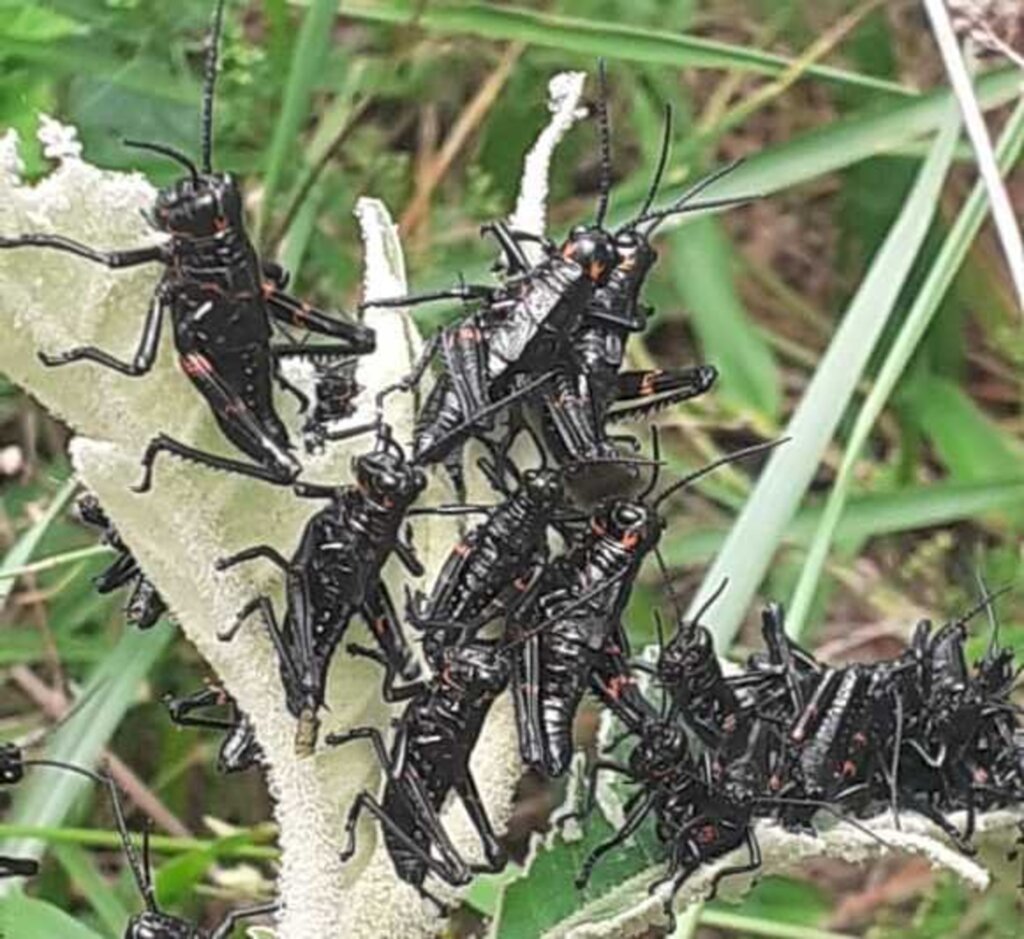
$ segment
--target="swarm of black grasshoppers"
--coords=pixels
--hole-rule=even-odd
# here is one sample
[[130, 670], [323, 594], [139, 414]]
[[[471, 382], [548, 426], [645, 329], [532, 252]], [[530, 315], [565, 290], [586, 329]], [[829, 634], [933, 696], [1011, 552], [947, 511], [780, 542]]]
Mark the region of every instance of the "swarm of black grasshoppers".
[[[382, 666], [382, 700], [401, 705], [390, 742], [375, 726], [334, 730], [324, 745], [370, 744], [386, 778], [381, 792], [361, 790], [346, 814], [342, 860], [355, 853], [359, 817], [373, 816], [398, 876], [443, 910], [447, 904], [426, 886], [430, 875], [457, 889], [481, 871], [501, 871], [507, 858], [469, 763], [497, 697], [511, 692], [522, 763], [550, 778], [565, 775], [574, 752], [573, 721], [584, 695], [592, 694], [625, 728], [628, 756], [593, 761], [582, 816], [592, 812], [599, 773], [616, 772], [634, 787], [623, 828], [586, 858], [577, 881], [583, 887], [600, 859], [627, 842], [649, 818], [665, 851], [669, 918], [674, 895], [695, 872], [743, 847], [748, 858], [716, 871], [709, 891], [727, 874], [754, 871], [762, 864], [755, 823], [768, 819], [794, 831], [813, 831], [821, 811], [852, 824], [886, 809], [926, 816], [969, 852], [977, 812], [1019, 804], [1024, 796], [1024, 732], [1010, 695], [1017, 672], [997, 638], [973, 669], [965, 662], [966, 617], [936, 630], [920, 625], [906, 654], [873, 665], [827, 666], [786, 636], [780, 607], [763, 613], [764, 650], [735, 675], [724, 671], [703, 618], [678, 622], [653, 666], [634, 661], [622, 617], [647, 556], [655, 556], [668, 521], [661, 508], [680, 488], [722, 464], [768, 450], [775, 442], [740, 450], [657, 491], [661, 461], [656, 428], [649, 459], [624, 450], [607, 424], [649, 414], [710, 390], [718, 373], [707, 365], [660, 371], [623, 371], [627, 338], [644, 330], [652, 314], [641, 294], [658, 255], [650, 242], [662, 221], [678, 213], [745, 201], [696, 198], [732, 165], [700, 181], [668, 206], [654, 207], [668, 160], [671, 113], [649, 190], [635, 215], [612, 231], [607, 224], [611, 187], [610, 128], [603, 66], [597, 107], [602, 173], [596, 217], [555, 242], [496, 221], [484, 227], [501, 249], [498, 283], [372, 301], [376, 307], [460, 299], [468, 309], [435, 336], [408, 377], [378, 393], [374, 420], [340, 431], [329, 426], [355, 414], [357, 357], [374, 347], [373, 331], [313, 309], [284, 292], [286, 273], [256, 255], [244, 231], [238, 184], [211, 169], [213, 91], [224, 2], [219, 0], [206, 68], [201, 171], [183, 154], [157, 144], [135, 144], [178, 160], [189, 174], [158, 196], [151, 222], [170, 239], [156, 247], [106, 253], [51, 235], [0, 239], [0, 249], [40, 247], [69, 252], [113, 268], [160, 262], [166, 266], [134, 360], [125, 363], [92, 346], [42, 358], [49, 366], [82, 360], [138, 377], [154, 364], [165, 306], [172, 316], [182, 368], [206, 400], [224, 434], [248, 459], [225, 458], [160, 434], [145, 451], [142, 490], [148, 489], [154, 459], [160, 451], [291, 488], [296, 498], [320, 501], [290, 555], [273, 546], [275, 532], [216, 563], [219, 570], [258, 560], [278, 567], [285, 587], [281, 614], [267, 591], [251, 596], [219, 638], [228, 641], [257, 613], [276, 651], [282, 705], [296, 720], [296, 757], [315, 755], [329, 670], [355, 617], [367, 624], [377, 648], [348, 643], [343, 651]], [[217, 763], [226, 773], [263, 763], [255, 727], [222, 690], [206, 688], [166, 703], [175, 723], [225, 731]], [[275, 381], [298, 396], [308, 415], [302, 431], [311, 452], [342, 439], [372, 435], [344, 480], [306, 483], [271, 395]], [[85, 498], [79, 510], [118, 554], [96, 583], [101, 591], [130, 586], [129, 619], [145, 629], [166, 609], [95, 499]], [[430, 515], [474, 515], [431, 583], [393, 598], [381, 573], [392, 558], [416, 579], [426, 574], [415, 549], [415, 519]], [[108, 788], [124, 849], [148, 911], [130, 919], [126, 937], [201, 938], [204, 932], [156, 909], [147, 860], [137, 859], [113, 783], [103, 775], [64, 765]], [[435, 361], [439, 366], [416, 418], [411, 441], [399, 441], [383, 416], [388, 395], [418, 389]], [[628, 468], [626, 489], [591, 505], [570, 496], [569, 480], [608, 466]], [[467, 860], [445, 827], [445, 803], [458, 798], [479, 838], [483, 861]], [[462, 451], [471, 438], [487, 452], [478, 462], [496, 501], [467, 504]], [[281, 375], [281, 361], [298, 355], [315, 366], [316, 406]], [[446, 468], [456, 497], [450, 505], [422, 505], [430, 465]], [[331, 344], [271, 343], [271, 327], [282, 324], [329, 336]], [[0, 781], [15, 784], [31, 761], [7, 746], [0, 760]], [[32, 875], [27, 858], [0, 858], [0, 877]], [[262, 906], [232, 914], [212, 936], [225, 936], [236, 919], [274, 910]], [[514, 455], [524, 437], [532, 441], [535, 466]], [[652, 670], [658, 698], [641, 692], [639, 678]], [[966, 812], [962, 831], [947, 819], [954, 810]], [[523, 247], [540, 246], [537, 262]]]
[[[744, 668], [727, 674], [717, 658], [711, 633], [700, 621], [679, 620], [671, 637], [662, 641], [654, 666], [638, 665], [651, 674], [661, 702], [642, 718], [625, 719], [625, 733], [614, 746], [630, 741], [626, 762], [602, 758], [592, 763], [582, 816], [592, 812], [599, 773], [619, 773], [634, 789], [624, 826], [585, 860], [577, 883], [584, 886], [600, 858], [627, 840], [650, 815], [667, 859], [666, 881], [670, 883], [664, 912], [673, 921], [673, 897], [697, 870], [745, 846], [747, 861], [717, 868], [706, 889], [711, 897], [724, 876], [756, 871], [762, 863], [754, 822], [771, 820], [791, 831], [813, 833], [821, 812], [879, 838], [859, 821], [891, 811], [897, 830], [901, 814], [917, 813], [937, 825], [963, 852], [972, 854], [976, 812], [1019, 807], [1024, 801], [1024, 733], [1020, 708], [1009, 699], [1017, 675], [1012, 650], [1000, 647], [994, 617], [991, 642], [984, 656], [970, 668], [965, 655], [968, 621], [995, 598], [988, 595], [976, 609], [934, 631], [927, 620], [917, 625], [908, 651], [892, 659], [846, 666], [826, 666], [786, 635], [782, 608], [772, 604], [762, 614], [765, 650], [752, 656]], [[953, 812], [965, 813], [963, 831], [949, 820]]]

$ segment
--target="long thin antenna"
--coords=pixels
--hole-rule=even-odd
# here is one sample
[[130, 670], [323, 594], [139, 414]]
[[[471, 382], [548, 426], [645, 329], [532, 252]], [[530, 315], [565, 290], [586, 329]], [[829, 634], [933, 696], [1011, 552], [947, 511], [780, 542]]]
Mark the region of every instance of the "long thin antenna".
[[670, 496], [680, 489], [691, 484], [701, 478], [724, 465], [730, 464], [772, 449], [789, 441], [788, 436], [752, 446], [731, 453], [680, 479], [661, 493], [654, 502], [654, 507], [658, 506]]
[[130, 139], [125, 139], [121, 142], [125, 147], [150, 151], [169, 157], [185, 167], [190, 173], [194, 182], [198, 181], [199, 173], [195, 163], [185, 154], [181, 151], [168, 145]]
[[212, 170], [213, 128], [213, 113], [216, 83], [218, 72], [218, 61], [220, 40], [222, 31], [225, 0], [218, 0], [211, 30], [206, 42], [202, 99], [201, 136], [202, 171], [209, 174]]
[[130, 836], [116, 784], [108, 774], [96, 772], [73, 764], [42, 758], [24, 761], [24, 766], [38, 766], [54, 768], [82, 776], [106, 788], [108, 792], [125, 855], [137, 886], [147, 908], [150, 912], [159, 912], [152, 884], [140, 863]]
[[608, 88], [605, 62], [603, 58], [598, 61], [599, 97], [597, 105], [600, 139], [600, 190], [598, 206], [595, 218], [595, 227], [599, 228], [603, 227], [609, 206], [612, 179], [611, 130], [608, 102]]
[[730, 579], [726, 576], [699, 609], [692, 621], [691, 627], [694, 628], [701, 623], [704, 617], [710, 609], [725, 591]]
[[666, 103], [664, 107], [663, 133], [658, 162], [646, 198], [637, 215], [637, 221], [626, 227], [634, 225], [649, 212], [657, 195], [667, 165], [667, 161], [671, 145], [672, 123], [673, 111], [670, 103]]

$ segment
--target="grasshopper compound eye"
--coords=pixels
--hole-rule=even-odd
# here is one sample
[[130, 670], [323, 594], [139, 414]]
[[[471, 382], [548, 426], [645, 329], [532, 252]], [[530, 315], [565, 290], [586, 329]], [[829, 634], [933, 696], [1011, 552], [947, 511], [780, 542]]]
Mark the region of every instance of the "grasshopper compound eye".
[[12, 785], [21, 781], [24, 775], [24, 757], [22, 749], [11, 743], [0, 744], [0, 785]]

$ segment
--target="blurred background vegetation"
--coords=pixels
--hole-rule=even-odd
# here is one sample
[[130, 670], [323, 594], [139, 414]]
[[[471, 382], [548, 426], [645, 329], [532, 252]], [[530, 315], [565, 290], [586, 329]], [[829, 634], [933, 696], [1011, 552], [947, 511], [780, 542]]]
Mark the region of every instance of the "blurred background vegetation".
[[[358, 301], [361, 252], [351, 211], [361, 193], [382, 197], [400, 219], [414, 285], [424, 288], [486, 271], [494, 252], [477, 237], [480, 223], [511, 211], [523, 154], [546, 119], [546, 84], [554, 72], [609, 59], [618, 204], [640, 197], [656, 157], [663, 102], [676, 113], [670, 185], [737, 156], [751, 156], [748, 179], [772, 195], [724, 217], [704, 218], [666, 235], [647, 296], [658, 315], [630, 352], [635, 363], [712, 362], [723, 372], [716, 394], [663, 416], [673, 460], [688, 466], [785, 427], [854, 293], [904, 203], [938, 120], [927, 92], [946, 82], [918, 3], [895, 0], [551, 0], [495, 4], [372, 0], [338, 3], [235, 0], [229, 6], [217, 110], [216, 165], [243, 176], [258, 244], [293, 270], [302, 292], [348, 310]], [[1018, 584], [1024, 516], [1020, 319], [997, 244], [986, 228], [974, 244], [881, 417], [861, 461], [803, 637], [825, 657], [844, 661], [893, 654], [922, 615], [944, 620], [973, 602], [976, 569], [993, 585]], [[34, 137], [39, 111], [77, 126], [90, 161], [168, 182], [174, 169], [119, 146], [125, 136], [197, 148], [199, 69], [210, 0], [0, 0], [0, 127], [19, 130], [31, 178], [47, 171]], [[87, 532], [64, 515], [43, 516], [68, 476], [64, 430], [0, 375], [0, 722], [4, 739], [45, 729], [117, 646], [125, 626], [117, 601], [95, 596], [89, 580], [106, 563]], [[217, 739], [172, 728], [160, 696], [192, 690], [204, 677], [203, 665], [185, 643], [162, 643], [141, 685], [125, 689], [125, 714], [108, 744], [123, 764], [118, 777], [171, 840], [161, 843], [160, 893], [170, 907], [210, 922], [272, 875], [268, 801], [258, 774], [224, 780], [213, 769]], [[767, 877], [739, 907], [713, 903], [701, 914], [700, 935], [1017, 936], [1023, 911], [1012, 872], [979, 900], [917, 859], [895, 858], [864, 869], [820, 861], [793, 878]], [[111, 844], [107, 812], [99, 800], [80, 804], [63, 829], [40, 832], [53, 846], [31, 892], [70, 912], [98, 936], [118, 936], [136, 900]], [[693, 592], [750, 486], [740, 474], [710, 483], [682, 502], [665, 544], [683, 597]], [[846, 418], [760, 589], [763, 598], [789, 598], [843, 451]], [[975, 175], [965, 147], [943, 191], [938, 214], [857, 391], [865, 395]], [[551, 219], [556, 233], [590, 214], [598, 172], [594, 129], [584, 122], [557, 151]], [[550, 905], [573, 903], [571, 887], [545, 892], [533, 878], [509, 890], [499, 931], [502, 937], [536, 936]], [[531, 829], [542, 826], [556, 794], [526, 779], [511, 839], [521, 850]], [[483, 915], [494, 912], [498, 887], [481, 883], [451, 928], [461, 935], [479, 933]], [[996, 65], [980, 86], [997, 127], [1020, 78]], [[651, 611], [663, 589], [653, 579], [638, 592], [629, 624], [637, 641], [651, 637]], [[1024, 605], [1018, 588], [1000, 606], [1004, 640], [1024, 654]], [[749, 622], [733, 650], [740, 655], [758, 643]], [[1020, 198], [1023, 179], [1010, 175], [1010, 190]]]

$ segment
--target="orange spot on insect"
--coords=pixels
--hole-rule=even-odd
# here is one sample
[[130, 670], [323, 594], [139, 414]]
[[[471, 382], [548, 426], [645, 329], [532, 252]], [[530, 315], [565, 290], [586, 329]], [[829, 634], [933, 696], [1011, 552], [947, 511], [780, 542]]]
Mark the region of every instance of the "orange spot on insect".
[[606, 265], [601, 262], [594, 261], [590, 265], [588, 274], [589, 273], [590, 280], [597, 281], [601, 278], [605, 271]]
[[571, 259], [575, 256], [577, 249], [575, 243], [571, 242], [565, 244], [562, 250], [562, 256], [566, 259]]
[[626, 532], [620, 540], [621, 546], [630, 551], [634, 549], [640, 541], [640, 535], [636, 532]]
[[271, 298], [276, 292], [276, 287], [271, 281], [264, 281], [261, 286], [262, 294], [265, 298]]
[[529, 579], [520, 577], [514, 581], [514, 586], [518, 591], [523, 592], [528, 588], [529, 584]]
[[848, 778], [853, 777], [857, 771], [857, 767], [856, 763], [850, 760], [843, 761], [841, 768], [841, 773], [843, 777]]
[[469, 555], [471, 548], [463, 542], [459, 542], [453, 548], [454, 552], [461, 557], [465, 557]]
[[214, 219], [214, 227], [217, 232], [221, 232], [225, 231], [228, 227], [228, 223], [225, 217], [218, 217]]
[[189, 377], [206, 376], [213, 373], [213, 366], [204, 356], [198, 353], [188, 353], [181, 358], [181, 367]]
[[647, 396], [654, 394], [656, 390], [656, 379], [662, 374], [662, 370], [653, 370], [644, 374], [640, 387], [640, 395]]

